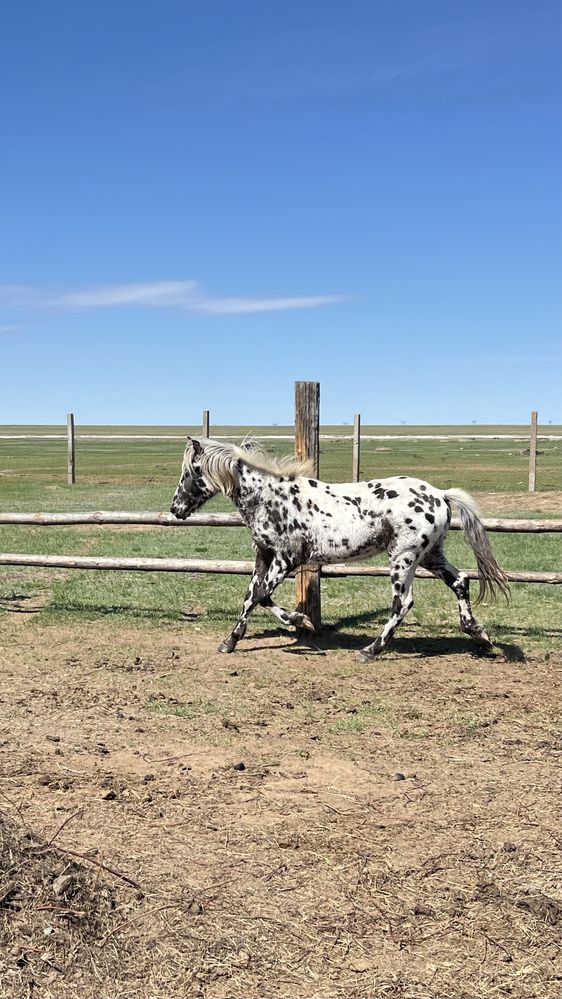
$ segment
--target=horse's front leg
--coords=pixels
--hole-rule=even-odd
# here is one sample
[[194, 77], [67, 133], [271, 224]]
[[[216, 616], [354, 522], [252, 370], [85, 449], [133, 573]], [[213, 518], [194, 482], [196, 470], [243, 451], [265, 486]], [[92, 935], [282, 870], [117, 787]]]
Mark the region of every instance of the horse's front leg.
[[256, 606], [266, 600], [277, 586], [281, 583], [290, 570], [294, 567], [292, 563], [279, 555], [275, 555], [264, 573], [265, 561], [263, 557], [258, 557], [252, 578], [245, 596], [240, 616], [234, 628], [230, 634], [218, 647], [218, 652], [229, 653], [233, 652], [238, 642], [245, 634], [249, 617]]

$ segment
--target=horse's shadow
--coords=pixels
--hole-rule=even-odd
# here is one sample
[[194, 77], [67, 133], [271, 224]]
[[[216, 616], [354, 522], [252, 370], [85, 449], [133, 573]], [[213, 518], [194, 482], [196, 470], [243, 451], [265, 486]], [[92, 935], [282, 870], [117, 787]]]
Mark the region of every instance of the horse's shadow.
[[[384, 623], [387, 619], [386, 613], [382, 610], [350, 615], [328, 625], [323, 625], [321, 631], [313, 634], [306, 632], [296, 634], [274, 628], [264, 629], [254, 633], [254, 638], [258, 639], [291, 635], [292, 640], [281, 646], [284, 651], [294, 655], [326, 655], [329, 651], [340, 650], [359, 651], [372, 641], [376, 632], [376, 626], [357, 634], [349, 633], [345, 628], [356, 628], [364, 624], [374, 625], [378, 621]], [[492, 650], [467, 636], [459, 635], [434, 637], [430, 636], [394, 637], [388, 649], [392, 652], [418, 658], [434, 658], [453, 655], [468, 655], [475, 659], [494, 660], [500, 658], [508, 662], [526, 662], [524, 650], [518, 645], [495, 640]], [[244, 644], [244, 651], [253, 652], [265, 651], [264, 646]]]

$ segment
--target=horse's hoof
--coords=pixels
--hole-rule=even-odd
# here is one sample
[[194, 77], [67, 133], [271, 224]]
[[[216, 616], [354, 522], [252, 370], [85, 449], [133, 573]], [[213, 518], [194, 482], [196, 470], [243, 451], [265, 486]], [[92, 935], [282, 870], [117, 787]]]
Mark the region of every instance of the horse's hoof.
[[220, 653], [233, 653], [235, 645], [226, 641], [220, 644], [216, 650]]
[[485, 645], [492, 647], [492, 642], [487, 632], [483, 629], [477, 637], [476, 635], [478, 641]]
[[372, 653], [365, 650], [361, 650], [357, 655], [357, 660], [364, 663], [368, 663], [373, 661], [376, 656]]
[[316, 631], [315, 626], [307, 615], [302, 614], [299, 621], [295, 624], [298, 628], [302, 628], [309, 631], [314, 632]]

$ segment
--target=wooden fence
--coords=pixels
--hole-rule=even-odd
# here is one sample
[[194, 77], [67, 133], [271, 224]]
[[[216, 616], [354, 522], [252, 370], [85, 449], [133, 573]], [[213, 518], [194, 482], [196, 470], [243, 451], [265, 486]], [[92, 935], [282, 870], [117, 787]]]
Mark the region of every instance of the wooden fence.
[[[254, 565], [252, 561], [231, 560], [164, 558], [103, 557], [0, 553], [0, 565], [75, 569], [178, 572], [191, 573], [251, 574]], [[109, 525], [157, 527], [181, 529], [203, 527], [241, 528], [245, 524], [238, 513], [216, 513], [196, 514], [182, 522], [170, 514], [151, 512], [97, 511], [62, 513], [0, 513], [0, 524], [15, 524], [39, 527], [52, 527], [90, 525], [103, 527]], [[541, 534], [548, 533], [562, 533], [562, 520], [533, 520], [488, 518], [482, 521], [488, 532]], [[354, 563], [342, 563], [322, 566], [315, 570], [321, 578], [352, 576], [377, 577], [391, 575], [388, 567]], [[512, 571], [507, 573], [510, 582], [562, 584], [562, 572]], [[299, 586], [296, 600], [306, 602], [308, 593]], [[416, 574], [417, 578], [433, 578], [430, 572], [419, 568]], [[451, 530], [461, 530], [460, 520], [453, 517]], [[476, 579], [478, 574], [472, 570], [468, 572], [469, 578]]]
[[[29, 566], [73, 569], [238, 574], [251, 574], [254, 563], [249, 561], [208, 559], [104, 557], [0, 553], [0, 565]], [[40, 526], [110, 525], [184, 528], [205, 527], [239, 527], [244, 525], [239, 513], [199, 513], [182, 522], [169, 514], [154, 512], [97, 511], [61, 513], [0, 513], [0, 524], [14, 524]], [[321, 577], [374, 576], [389, 576], [389, 567], [345, 563], [320, 566], [313, 565], [300, 567], [296, 572], [296, 606], [311, 618], [317, 628], [321, 623], [320, 600], [320, 581]], [[320, 385], [315, 382], [296, 382], [295, 387], [295, 449], [298, 459], [311, 459], [318, 475], [320, 429]], [[483, 521], [486, 531], [517, 533], [562, 533], [562, 520], [511, 520], [491, 518]], [[562, 572], [513, 571], [506, 573], [510, 582], [562, 584]], [[360, 415], [355, 416], [353, 438], [353, 478], [358, 480], [360, 472]], [[71, 413], [68, 418], [69, 447], [68, 482], [75, 482], [74, 420]], [[534, 442], [530, 448], [532, 459], [536, 459], [536, 413], [533, 413]], [[205, 437], [209, 432], [209, 411], [205, 410], [202, 421]], [[420, 578], [433, 578], [432, 573], [420, 568], [415, 575]], [[450, 526], [454, 530], [460, 530], [460, 521], [454, 518]], [[477, 578], [477, 573], [473, 570], [468, 572], [469, 579]], [[534, 488], [534, 476], [530, 475], [529, 488]]]

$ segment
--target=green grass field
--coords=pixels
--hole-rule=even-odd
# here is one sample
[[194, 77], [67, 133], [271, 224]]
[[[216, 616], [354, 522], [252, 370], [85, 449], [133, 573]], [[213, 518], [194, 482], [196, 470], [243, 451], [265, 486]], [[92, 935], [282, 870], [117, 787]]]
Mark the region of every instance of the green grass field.
[[[5, 511], [121, 510], [167, 510], [178, 478], [183, 448], [181, 441], [78, 441], [76, 485], [67, 486], [65, 441], [0, 440], [0, 508]], [[186, 615], [197, 614], [197, 626], [215, 635], [226, 630], [238, 611], [246, 581], [241, 577], [46, 570], [0, 567], [0, 605], [7, 614], [14, 594], [38, 597], [43, 607], [33, 620], [41, 624], [64, 619], [108, 617], [168, 628], [185, 627]], [[487, 494], [484, 514], [531, 517], [557, 515], [559, 499], [549, 508], [548, 493], [562, 488], [562, 441], [540, 442], [537, 478], [539, 493], [520, 496], [515, 507], [506, 494], [525, 493], [528, 462], [525, 441], [425, 441], [363, 442], [362, 476], [401, 474], [422, 475], [439, 486], [462, 486], [470, 491], [502, 494], [494, 501]], [[41, 528], [0, 525], [0, 551], [68, 554], [251, 558], [250, 538], [246, 529], [183, 529]], [[513, 646], [559, 648], [562, 601], [559, 587], [540, 585], [514, 585], [511, 603], [485, 607], [479, 612], [501, 643]], [[323, 622], [339, 634], [368, 634], [379, 629], [387, 611], [390, 594], [388, 580], [344, 579], [323, 582]], [[416, 604], [401, 632], [406, 636], [456, 636], [456, 602], [440, 583], [420, 581], [416, 587]], [[500, 563], [507, 569], [560, 570], [562, 563], [561, 535], [493, 535], [492, 542]], [[322, 442], [321, 475], [328, 479], [351, 479], [351, 447], [349, 442]], [[449, 536], [449, 558], [462, 568], [474, 566], [472, 555], [457, 532]], [[148, 432], [185, 432], [186, 428], [79, 428], [83, 431]], [[286, 428], [213, 428], [228, 433], [281, 433]], [[280, 603], [293, 604], [293, 583], [287, 582], [280, 591]], [[464, 428], [464, 430], [494, 433], [523, 432], [525, 428]], [[253, 627], [277, 627], [275, 620], [258, 613]], [[363, 428], [367, 432], [414, 432], [423, 428]], [[291, 451], [291, 442], [272, 442], [270, 446], [280, 453]], [[229, 502], [218, 497], [209, 508], [231, 510]], [[439, 433], [463, 432], [463, 428], [441, 428]], [[0, 433], [15, 433], [22, 428], [6, 427]], [[332, 432], [350, 433], [346, 428], [330, 428]], [[40, 428], [47, 432], [62, 431], [58, 428]]]

